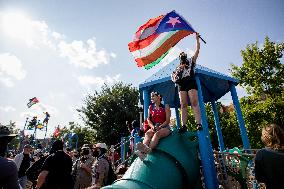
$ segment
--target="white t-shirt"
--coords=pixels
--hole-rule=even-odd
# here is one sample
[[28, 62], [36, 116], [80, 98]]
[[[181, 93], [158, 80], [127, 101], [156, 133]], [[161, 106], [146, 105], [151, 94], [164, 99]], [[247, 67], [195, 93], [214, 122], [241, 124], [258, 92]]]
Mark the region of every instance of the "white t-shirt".
[[182, 76], [182, 78], [189, 77], [191, 74], [191, 69], [193, 65], [192, 66], [193, 62], [192, 59], [193, 61], [192, 57], [188, 59], [189, 63], [190, 64], [186, 67], [188, 68], [184, 68]]

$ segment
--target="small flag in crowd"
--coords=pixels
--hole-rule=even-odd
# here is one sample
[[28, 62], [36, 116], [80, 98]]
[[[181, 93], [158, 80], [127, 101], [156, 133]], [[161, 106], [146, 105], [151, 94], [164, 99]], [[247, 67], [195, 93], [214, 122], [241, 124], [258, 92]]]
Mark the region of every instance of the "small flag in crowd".
[[181, 16], [174, 11], [167, 14], [159, 16], [150, 20], [139, 28], [137, 32], [135, 33], [135, 37], [133, 41], [128, 44], [129, 50], [133, 55], [138, 66], [139, 67], [143, 67], [146, 69], [150, 69], [161, 61], [168, 53], [171, 48], [177, 44], [180, 40], [189, 35], [196, 32], [191, 25]]
[[56, 139], [60, 134], [60, 130], [59, 125], [55, 130], [53, 134], [53, 135]]
[[29, 99], [29, 102], [27, 104], [28, 108], [29, 108], [35, 104], [39, 102], [39, 100], [35, 97], [31, 98], [33, 99]]

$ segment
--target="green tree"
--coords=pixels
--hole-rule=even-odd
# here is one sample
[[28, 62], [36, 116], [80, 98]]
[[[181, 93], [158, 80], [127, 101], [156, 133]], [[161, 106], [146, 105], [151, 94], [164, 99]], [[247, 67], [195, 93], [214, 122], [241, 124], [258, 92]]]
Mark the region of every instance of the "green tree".
[[264, 100], [260, 101], [256, 98], [253, 97], [255, 96], [248, 96], [250, 97], [245, 97], [241, 99], [241, 106], [242, 108], [248, 135], [252, 148], [259, 148], [263, 147], [263, 145], [260, 138], [261, 136], [261, 131], [262, 127], [270, 123], [277, 123], [283, 126], [284, 120], [284, 96], [278, 96], [273, 98], [269, 97]]
[[[20, 137], [19, 135], [13, 139], [8, 145], [8, 148], [11, 149], [18, 149], [20, 145]], [[20, 134], [20, 129], [16, 128], [16, 122], [13, 122], [11, 119], [9, 123], [10, 124], [4, 125], [3, 126], [9, 127], [8, 128], [11, 132], [12, 133], [16, 134]], [[0, 122], [0, 124], [1, 126], [2, 124]]]
[[[221, 113], [218, 111], [219, 116], [219, 120], [223, 138], [225, 147], [231, 148], [240, 146], [242, 143], [241, 139], [240, 132], [236, 118], [235, 112], [229, 112], [231, 111]], [[214, 149], [218, 149], [219, 145], [218, 140], [217, 133], [215, 125], [214, 115], [212, 109], [211, 103], [206, 103], [205, 106], [206, 113], [208, 125], [212, 146]], [[192, 111], [190, 107], [188, 111], [189, 112], [189, 116], [188, 123], [187, 125], [189, 129], [193, 131], [197, 129], [196, 128], [195, 119]], [[217, 110], [220, 110], [222, 105], [223, 106], [221, 102], [217, 102], [216, 104], [217, 106]]]
[[115, 144], [119, 142], [122, 135], [128, 135], [128, 131], [125, 125], [126, 121], [127, 120], [131, 121], [139, 118], [139, 114], [138, 101], [139, 94], [138, 90], [131, 85], [123, 84], [122, 81], [111, 86], [104, 85], [99, 93], [97, 90], [93, 95], [88, 95], [84, 101], [83, 107], [79, 110], [83, 118], [85, 125], [95, 130], [95, 142], [104, 142], [108, 144]]
[[259, 148], [263, 146], [260, 139], [262, 126], [274, 122], [283, 125], [284, 121], [284, 76], [284, 66], [280, 59], [283, 57], [284, 43], [277, 43], [270, 41], [268, 37], [266, 37], [263, 46], [259, 48], [258, 42], [248, 45], [245, 50], [241, 51], [243, 62], [242, 66], [231, 65], [232, 69], [232, 75], [239, 79], [241, 84], [246, 90], [250, 96], [241, 99], [241, 106], [244, 117], [250, 143], [252, 148]]
[[248, 45], [245, 50], [241, 50], [241, 54], [243, 58], [243, 64], [239, 67], [235, 65], [231, 65], [232, 69], [232, 75], [240, 80], [240, 83], [247, 91], [250, 94], [258, 96], [262, 95], [263, 93], [270, 96], [280, 95], [282, 93], [284, 85], [284, 66], [281, 62], [281, 58], [283, 57], [284, 43], [277, 43], [270, 41], [268, 37], [266, 37], [262, 48], [259, 47], [258, 42]]

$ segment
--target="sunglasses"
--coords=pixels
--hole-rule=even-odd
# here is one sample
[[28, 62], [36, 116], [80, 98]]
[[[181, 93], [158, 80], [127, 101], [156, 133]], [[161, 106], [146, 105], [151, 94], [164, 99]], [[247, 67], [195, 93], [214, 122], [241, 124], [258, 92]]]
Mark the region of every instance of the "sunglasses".
[[151, 97], [155, 95], [155, 96], [159, 96], [162, 97], [162, 96], [159, 92], [155, 91], [153, 92], [151, 92]]

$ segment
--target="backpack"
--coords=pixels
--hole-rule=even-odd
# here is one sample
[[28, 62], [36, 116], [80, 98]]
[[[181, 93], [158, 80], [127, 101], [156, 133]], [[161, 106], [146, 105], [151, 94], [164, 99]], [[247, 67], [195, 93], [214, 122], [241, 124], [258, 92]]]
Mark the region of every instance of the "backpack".
[[177, 67], [173, 72], [171, 75], [171, 79], [174, 83], [179, 84], [180, 83], [183, 76], [183, 69], [179, 67]]

